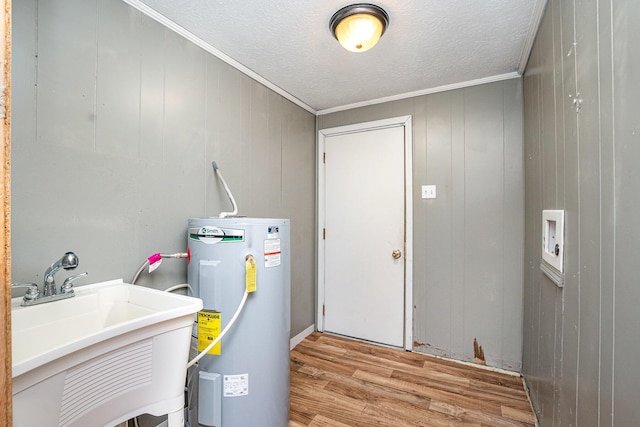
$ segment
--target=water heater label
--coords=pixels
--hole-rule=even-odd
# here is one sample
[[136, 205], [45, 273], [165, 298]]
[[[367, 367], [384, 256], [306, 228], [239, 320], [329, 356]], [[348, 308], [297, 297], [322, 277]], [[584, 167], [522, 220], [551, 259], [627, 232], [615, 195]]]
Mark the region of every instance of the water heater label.
[[269, 225], [268, 230], [267, 238], [271, 239], [280, 237], [279, 236], [279, 227], [277, 226], [270, 226]]
[[[198, 352], [202, 352], [219, 336], [221, 329], [221, 313], [210, 310], [202, 310], [198, 312], [198, 323], [197, 327], [198, 341]], [[220, 355], [220, 349], [221, 343], [220, 341], [209, 350], [208, 354], [215, 355]]]
[[266, 239], [264, 243], [265, 268], [275, 267], [281, 265], [281, 239]]
[[208, 244], [214, 244], [220, 242], [240, 242], [244, 241], [244, 230], [230, 229], [219, 228], [214, 226], [202, 226], [204, 227], [190, 228], [188, 232], [189, 239], [199, 241]]
[[223, 388], [223, 393], [224, 397], [237, 397], [247, 395], [249, 394], [249, 377], [248, 372], [247, 374], [229, 375], [224, 375]]

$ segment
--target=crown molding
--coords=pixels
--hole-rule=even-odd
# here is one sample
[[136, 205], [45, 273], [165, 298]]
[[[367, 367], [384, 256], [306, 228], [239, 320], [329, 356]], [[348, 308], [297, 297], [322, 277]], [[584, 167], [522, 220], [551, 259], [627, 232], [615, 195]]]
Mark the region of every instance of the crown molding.
[[473, 86], [521, 77], [521, 74], [514, 72], [498, 75], [462, 82], [431, 88], [370, 100], [330, 108], [317, 111], [318, 116], [346, 110], [394, 101], [425, 95], [453, 90]]
[[535, 41], [535, 38], [539, 29], [543, 17], [547, 2], [547, 0], [537, 0], [527, 36], [521, 55], [518, 66], [518, 72], [523, 75]]
[[214, 47], [186, 29], [138, 0], [123, 0], [123, 1], [142, 13], [166, 27], [182, 36], [193, 43], [236, 69], [251, 78], [282, 96], [288, 100], [309, 112], [315, 115], [317, 114], [316, 110], [291, 94], [253, 71]]

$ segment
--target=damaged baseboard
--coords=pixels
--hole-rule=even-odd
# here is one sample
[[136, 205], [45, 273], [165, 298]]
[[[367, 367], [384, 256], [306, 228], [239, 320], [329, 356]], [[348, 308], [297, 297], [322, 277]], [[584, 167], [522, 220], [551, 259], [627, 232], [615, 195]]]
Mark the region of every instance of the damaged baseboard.
[[486, 362], [484, 352], [481, 345], [479, 345], [476, 338], [474, 338], [473, 347], [474, 345], [474, 363], [482, 365], [486, 365]]

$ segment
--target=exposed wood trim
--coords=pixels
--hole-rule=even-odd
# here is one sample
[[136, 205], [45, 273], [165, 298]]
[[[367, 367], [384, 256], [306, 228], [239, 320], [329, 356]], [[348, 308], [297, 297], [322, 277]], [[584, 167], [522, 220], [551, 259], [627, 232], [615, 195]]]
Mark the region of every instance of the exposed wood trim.
[[1, 275], [2, 285], [1, 302], [3, 309], [0, 318], [0, 326], [3, 331], [0, 347], [0, 359], [4, 361], [4, 371], [0, 383], [2, 390], [0, 397], [0, 420], [5, 420], [7, 425], [12, 425], [12, 388], [11, 384], [12, 372], [11, 347], [11, 312], [10, 308], [11, 296], [11, 287], [10, 214], [10, 151], [11, 87], [11, 0], [0, 0], [3, 12], [3, 17], [1, 21], [3, 37], [1, 43], [2, 59], [0, 63], [0, 88], [2, 92], [0, 96], [0, 137], [3, 142], [3, 148], [0, 152], [0, 159], [3, 169], [2, 177], [0, 183], [0, 190], [2, 194], [0, 206], [0, 218], [4, 225], [0, 247], [0, 256], [3, 260]]

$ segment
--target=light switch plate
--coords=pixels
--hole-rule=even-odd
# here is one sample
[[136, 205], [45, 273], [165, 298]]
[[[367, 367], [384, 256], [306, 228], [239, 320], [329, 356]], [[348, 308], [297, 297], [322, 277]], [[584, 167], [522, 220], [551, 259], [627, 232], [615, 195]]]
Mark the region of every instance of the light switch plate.
[[436, 197], [436, 185], [423, 185], [422, 188], [422, 198], [425, 199], [435, 199]]

